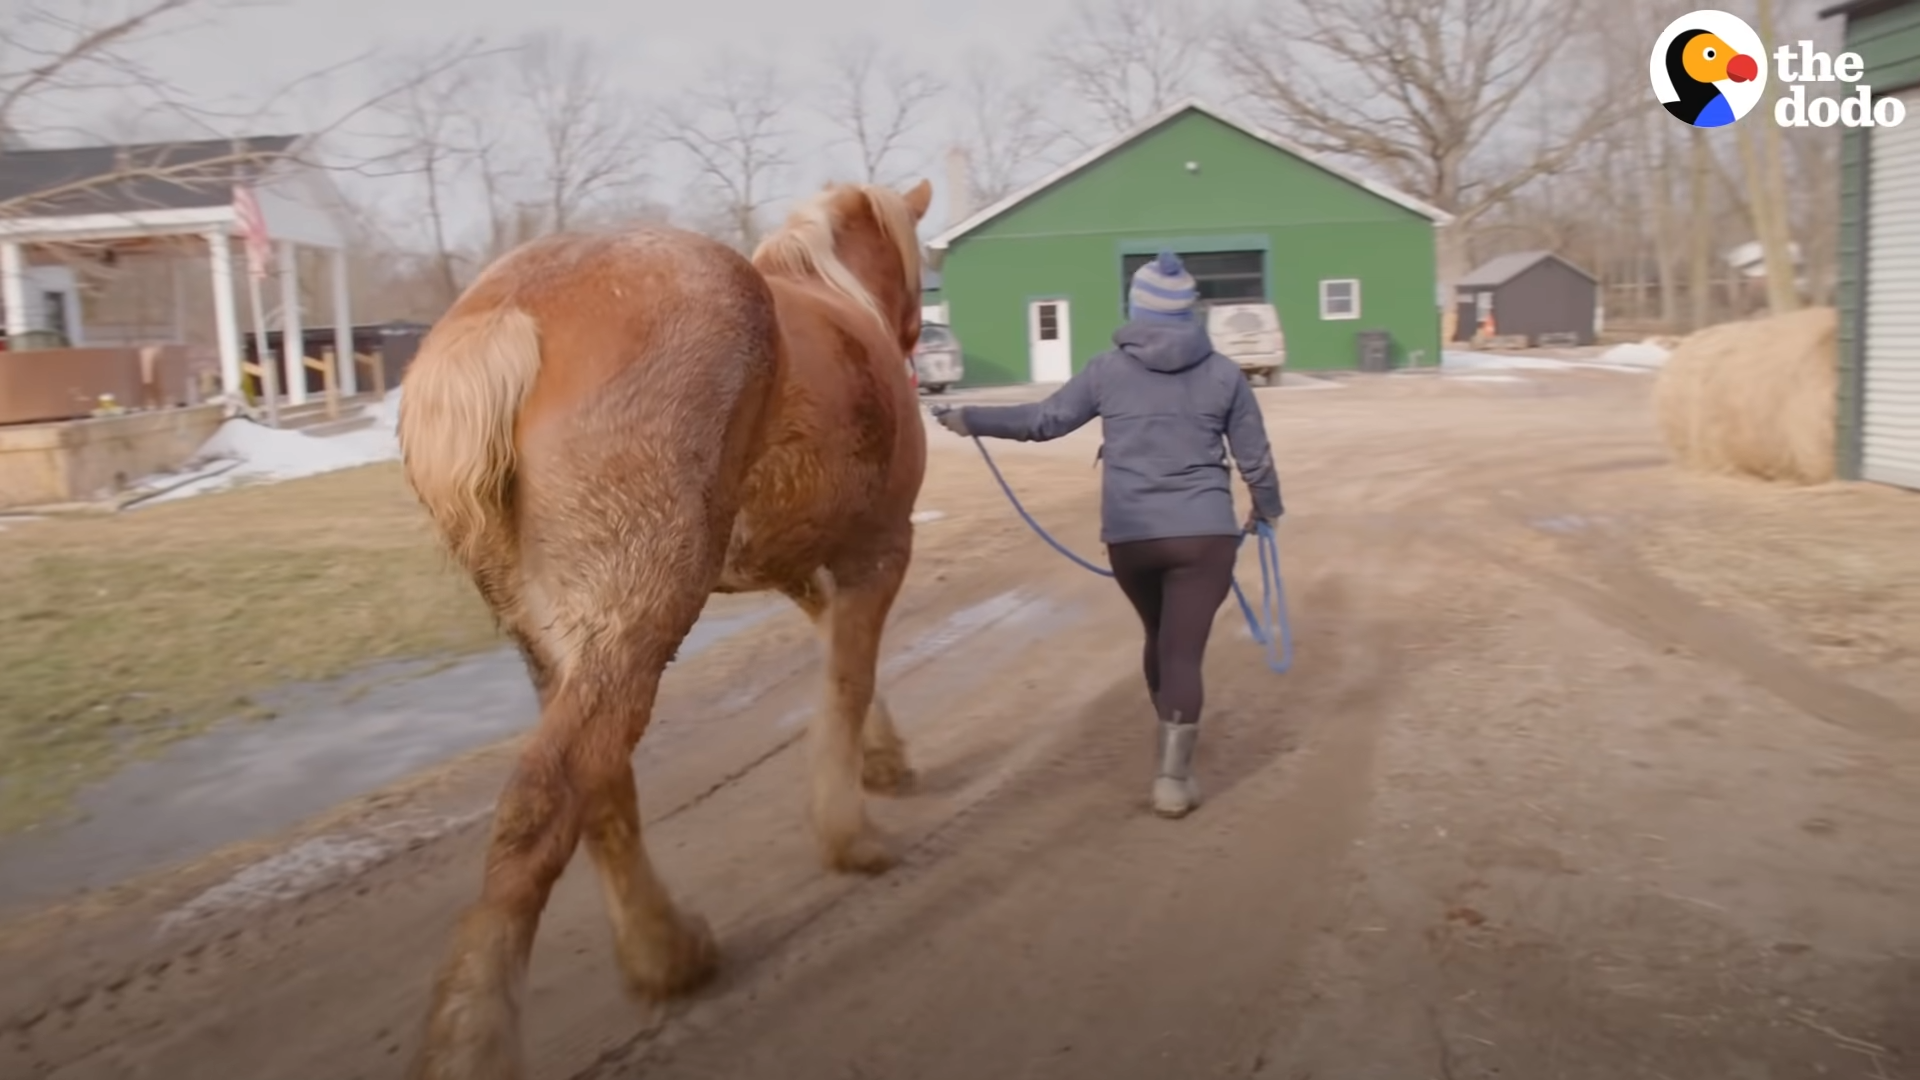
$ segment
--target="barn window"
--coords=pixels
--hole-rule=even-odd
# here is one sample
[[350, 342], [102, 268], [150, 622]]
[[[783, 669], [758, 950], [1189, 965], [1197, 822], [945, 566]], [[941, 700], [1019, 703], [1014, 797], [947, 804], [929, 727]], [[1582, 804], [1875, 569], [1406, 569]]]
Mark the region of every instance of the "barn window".
[[1320, 281], [1320, 315], [1323, 320], [1347, 320], [1360, 318], [1360, 282], [1356, 279], [1328, 279]]
[[[1203, 304], [1212, 302], [1225, 303], [1263, 302], [1267, 294], [1264, 272], [1265, 252], [1255, 251], [1177, 253], [1187, 271], [1195, 280], [1200, 299]], [[1121, 291], [1123, 311], [1133, 274], [1158, 256], [1151, 254], [1123, 255], [1122, 262]]]

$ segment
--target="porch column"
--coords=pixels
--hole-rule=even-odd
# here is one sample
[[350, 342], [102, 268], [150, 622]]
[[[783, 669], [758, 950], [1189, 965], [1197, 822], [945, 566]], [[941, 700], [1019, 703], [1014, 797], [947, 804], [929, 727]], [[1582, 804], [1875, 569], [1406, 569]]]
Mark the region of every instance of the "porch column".
[[357, 366], [353, 341], [347, 252], [344, 248], [337, 248], [330, 251], [331, 293], [334, 312], [335, 359], [338, 366], [337, 379], [343, 397], [357, 394]]
[[235, 299], [234, 267], [229, 239], [224, 231], [215, 230], [205, 233], [203, 237], [209, 248], [213, 299], [215, 311], [216, 335], [221, 371], [222, 392], [228, 395], [239, 396], [243, 391], [241, 364], [240, 332]]
[[289, 240], [278, 243], [278, 255], [283, 323], [283, 345], [281, 354], [288, 405], [299, 405], [307, 402], [307, 380], [298, 275], [297, 246]]
[[12, 347], [18, 348], [17, 338], [30, 330], [27, 307], [23, 252], [20, 244], [9, 242], [0, 245], [0, 302], [5, 308], [5, 327], [8, 337], [15, 340]]

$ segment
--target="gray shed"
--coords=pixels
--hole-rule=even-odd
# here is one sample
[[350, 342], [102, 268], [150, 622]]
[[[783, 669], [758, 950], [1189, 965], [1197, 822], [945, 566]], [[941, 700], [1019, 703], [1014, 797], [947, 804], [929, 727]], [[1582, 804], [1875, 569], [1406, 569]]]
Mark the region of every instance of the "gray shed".
[[1495, 336], [1524, 336], [1529, 346], [1559, 341], [1583, 346], [1594, 344], [1598, 328], [1598, 284], [1594, 276], [1550, 251], [1526, 251], [1495, 257], [1456, 282], [1457, 321], [1456, 340], [1469, 342], [1490, 318]]

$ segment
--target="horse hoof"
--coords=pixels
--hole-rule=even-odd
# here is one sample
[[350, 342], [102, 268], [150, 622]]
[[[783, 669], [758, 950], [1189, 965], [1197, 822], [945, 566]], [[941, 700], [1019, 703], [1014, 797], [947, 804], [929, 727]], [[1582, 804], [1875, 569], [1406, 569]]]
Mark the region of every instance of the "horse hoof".
[[409, 1074], [410, 1080], [523, 1080], [518, 998], [522, 970], [513, 953], [513, 923], [500, 910], [477, 907], [468, 911], [457, 925], [449, 952], [436, 981], [423, 1039]]
[[[520, 1058], [520, 1049], [517, 1031], [499, 1030], [472, 1039], [448, 1038], [444, 1025], [437, 1022], [429, 1028], [427, 1044], [422, 1047], [407, 1074], [408, 1080], [525, 1080]], [[488, 1012], [483, 1008], [475, 1014], [484, 1017]]]
[[847, 841], [830, 845], [827, 854], [827, 861], [830, 868], [838, 872], [877, 875], [885, 872], [895, 866], [896, 860], [888, 845], [874, 831], [868, 830]]
[[1197, 785], [1190, 779], [1184, 780], [1161, 776], [1155, 780], [1152, 792], [1152, 806], [1155, 813], [1163, 818], [1176, 819], [1186, 816], [1199, 804]]
[[525, 1080], [516, 1055], [503, 1050], [484, 1050], [476, 1053], [442, 1052], [415, 1061], [407, 1075], [409, 1080]]
[[862, 771], [862, 784], [867, 792], [880, 795], [899, 796], [911, 791], [917, 780], [916, 771], [906, 762], [904, 754], [898, 751], [878, 751], [868, 750], [863, 758]]
[[693, 992], [710, 980], [718, 970], [719, 953], [714, 935], [707, 921], [699, 915], [678, 915], [676, 930], [663, 944], [659, 960], [647, 969], [629, 972], [629, 984], [636, 995], [648, 1001], [659, 1001]]

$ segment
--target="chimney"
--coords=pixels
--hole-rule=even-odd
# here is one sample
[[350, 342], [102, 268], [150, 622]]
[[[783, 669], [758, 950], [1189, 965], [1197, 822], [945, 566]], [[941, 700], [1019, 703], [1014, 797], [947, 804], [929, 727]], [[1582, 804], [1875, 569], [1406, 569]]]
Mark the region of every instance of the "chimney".
[[949, 148], [946, 157], [947, 181], [947, 227], [951, 228], [964, 220], [973, 213], [967, 151], [957, 143]]

